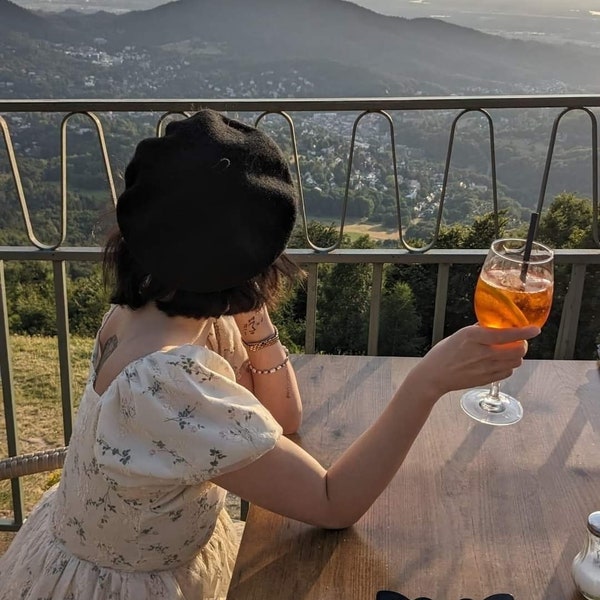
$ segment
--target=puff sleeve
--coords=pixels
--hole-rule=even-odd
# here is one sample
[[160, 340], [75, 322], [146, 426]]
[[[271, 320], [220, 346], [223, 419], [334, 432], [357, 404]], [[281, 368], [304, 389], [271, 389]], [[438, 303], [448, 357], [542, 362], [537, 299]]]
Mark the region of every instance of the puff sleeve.
[[195, 346], [184, 346], [172, 350], [154, 353], [131, 363], [117, 377], [101, 399], [96, 432], [95, 458], [101, 471], [117, 486], [155, 486], [200, 483], [216, 476], [245, 466], [273, 448], [282, 433], [281, 427], [251, 392], [236, 383], [233, 370], [227, 361], [207, 348]]

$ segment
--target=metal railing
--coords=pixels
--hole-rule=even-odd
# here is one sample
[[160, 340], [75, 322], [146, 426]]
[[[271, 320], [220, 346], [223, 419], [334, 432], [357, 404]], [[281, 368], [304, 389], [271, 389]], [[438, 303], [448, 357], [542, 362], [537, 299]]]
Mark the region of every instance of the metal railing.
[[[96, 131], [111, 199], [116, 203], [116, 191], [108, 148], [103, 130], [101, 113], [156, 112], [156, 133], [161, 134], [167, 116], [174, 114], [188, 114], [204, 107], [227, 111], [260, 113], [254, 122], [259, 123], [266, 115], [279, 114], [287, 124], [294, 156], [293, 165], [301, 199], [301, 212], [308, 249], [288, 249], [289, 256], [305, 267], [308, 274], [305, 343], [305, 352], [316, 352], [316, 325], [319, 264], [331, 263], [372, 264], [372, 280], [367, 353], [377, 354], [384, 265], [393, 264], [420, 264], [437, 265], [437, 281], [431, 343], [435, 343], [443, 337], [450, 270], [453, 265], [481, 264], [488, 250], [435, 249], [440, 228], [458, 122], [466, 113], [477, 112], [485, 118], [489, 135], [493, 207], [498, 230], [498, 206], [494, 127], [490, 109], [558, 108], [560, 112], [553, 121], [536, 211], [542, 212], [559, 127], [563, 117], [573, 111], [580, 111], [589, 117], [591, 134], [592, 234], [595, 244], [600, 247], [598, 228], [598, 168], [597, 121], [592, 109], [600, 107], [600, 96], [572, 96], [490, 96], [478, 97], [272, 100], [0, 100], [0, 123], [10, 169], [30, 246], [0, 246], [0, 368], [9, 457], [20, 453], [16, 420], [4, 264], [10, 261], [48, 261], [52, 264], [57, 325], [64, 440], [67, 445], [72, 429], [73, 415], [72, 372], [69, 345], [69, 328], [66, 266], [71, 261], [101, 261], [101, 249], [96, 247], [66, 247], [67, 199], [68, 123], [73, 116], [80, 114], [90, 119]], [[406, 238], [401, 216], [397, 166], [395, 153], [396, 137], [395, 124], [388, 112], [395, 111], [457, 111], [450, 129], [438, 209], [432, 240], [420, 247], [413, 247]], [[341, 218], [337, 241], [328, 247], [320, 247], [310, 239], [302, 184], [301, 167], [292, 112], [359, 113], [354, 120], [347, 156], [347, 174]], [[362, 119], [373, 112], [382, 116], [389, 128], [397, 215], [398, 247], [372, 250], [345, 249], [340, 247], [344, 231], [357, 129]], [[21, 112], [64, 114], [60, 127], [61, 192], [60, 197], [60, 234], [54, 242], [41, 241], [35, 232], [6, 115]], [[600, 248], [585, 250], [556, 250], [556, 264], [571, 265], [571, 276], [564, 304], [555, 350], [555, 359], [573, 358], [587, 266], [600, 264]], [[14, 530], [20, 527], [23, 517], [22, 489], [20, 480], [12, 480], [13, 520], [0, 522], [0, 530]]]

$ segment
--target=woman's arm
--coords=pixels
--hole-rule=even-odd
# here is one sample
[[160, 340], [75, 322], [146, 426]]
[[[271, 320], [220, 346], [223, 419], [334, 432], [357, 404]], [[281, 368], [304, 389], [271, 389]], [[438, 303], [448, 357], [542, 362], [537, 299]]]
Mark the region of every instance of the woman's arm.
[[471, 326], [463, 329], [436, 345], [407, 376], [379, 418], [326, 470], [311, 456], [287, 438], [281, 437], [274, 449], [244, 468], [215, 478], [214, 482], [247, 500], [274, 512], [308, 523], [327, 528], [344, 528], [356, 522], [379, 496], [399, 469], [437, 400], [447, 392], [472, 387], [507, 378], [520, 365], [528, 344], [522, 341], [540, 334], [537, 327], [499, 330]]
[[300, 395], [294, 370], [287, 353], [276, 335], [276, 329], [271, 320], [267, 309], [264, 307], [255, 312], [233, 315], [248, 353], [249, 362], [239, 382], [253, 392], [263, 405], [267, 408], [282, 427], [285, 434], [290, 434], [296, 432], [301, 423], [302, 407]]

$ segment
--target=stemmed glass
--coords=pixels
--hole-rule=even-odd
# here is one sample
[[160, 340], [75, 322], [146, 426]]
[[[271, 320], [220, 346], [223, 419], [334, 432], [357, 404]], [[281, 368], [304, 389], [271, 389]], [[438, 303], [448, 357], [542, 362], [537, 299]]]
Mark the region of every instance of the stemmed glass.
[[[520, 327], [530, 325], [542, 326], [546, 322], [551, 307], [553, 291], [553, 251], [540, 243], [532, 242], [530, 256], [526, 256], [526, 239], [498, 239], [492, 243], [481, 270], [476, 287], [474, 302], [477, 319], [481, 326], [495, 328]], [[466, 413], [477, 421], [492, 425], [507, 425], [519, 422], [524, 412], [518, 400], [507, 394], [499, 391], [499, 382], [492, 382], [490, 389], [474, 389], [467, 392], [461, 397], [461, 406]]]

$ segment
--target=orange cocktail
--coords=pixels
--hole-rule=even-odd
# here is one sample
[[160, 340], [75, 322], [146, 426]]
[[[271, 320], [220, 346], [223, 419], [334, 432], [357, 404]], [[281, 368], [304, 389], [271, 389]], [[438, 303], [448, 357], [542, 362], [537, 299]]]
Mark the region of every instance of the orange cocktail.
[[475, 294], [475, 310], [479, 323], [483, 326], [496, 328], [519, 327], [530, 325], [541, 327], [546, 321], [551, 308], [553, 292], [553, 281], [546, 273], [528, 273], [523, 283], [520, 269], [483, 269], [477, 284]]
[[[501, 328], [524, 327], [530, 325], [541, 327], [547, 320], [552, 303], [553, 289], [553, 251], [529, 237], [529, 241], [510, 238], [496, 240], [492, 243], [480, 272], [475, 292], [474, 305], [479, 324], [484, 327]], [[478, 421], [492, 425], [507, 425], [518, 422], [524, 413], [517, 399], [506, 393], [499, 391], [499, 382], [492, 382], [489, 389], [471, 389], [461, 396], [461, 406], [468, 415]]]

